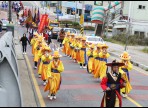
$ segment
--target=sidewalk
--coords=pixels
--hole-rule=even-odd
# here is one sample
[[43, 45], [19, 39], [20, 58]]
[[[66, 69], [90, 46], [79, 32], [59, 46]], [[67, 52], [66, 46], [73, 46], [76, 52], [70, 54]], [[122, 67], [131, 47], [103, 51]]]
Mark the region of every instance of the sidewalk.
[[[19, 74], [20, 78], [19, 79], [22, 94], [23, 106], [21, 107], [37, 107], [37, 103], [36, 101], [35, 94], [34, 92], [32, 82], [31, 84], [30, 74], [28, 70], [28, 66], [27, 68], [26, 62], [22, 53], [22, 52], [21, 48], [22, 49], [21, 45], [19, 41], [19, 37], [20, 35], [17, 30], [18, 30], [18, 28], [15, 24], [14, 38], [15, 50], [17, 56], [17, 60], [19, 69]], [[16, 19], [16, 16], [13, 15], [13, 19]]]
[[[145, 47], [139, 46], [129, 46], [127, 47], [127, 51], [131, 56], [131, 62], [135, 65], [145, 70], [148, 70], [148, 60], [147, 57], [148, 59], [148, 54], [146, 53], [141, 52], [143, 51], [139, 51], [141, 50]], [[125, 46], [124, 46], [117, 44], [109, 42], [106, 42], [106, 43], [109, 47], [109, 51], [111, 55], [118, 57], [123, 53], [124, 49]]]

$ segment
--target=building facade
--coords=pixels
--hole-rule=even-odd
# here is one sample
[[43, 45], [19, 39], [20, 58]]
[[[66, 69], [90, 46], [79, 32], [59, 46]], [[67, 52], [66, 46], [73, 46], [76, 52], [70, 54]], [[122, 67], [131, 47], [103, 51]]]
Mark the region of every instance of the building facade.
[[[143, 36], [148, 37], [148, 1], [124, 1], [123, 15], [125, 20], [127, 20], [129, 16], [130, 23], [131, 21], [130, 34], [132, 35], [136, 35], [136, 34], [141, 36], [145, 35]], [[122, 26], [125, 25], [127, 25], [123, 27], [126, 29], [128, 25], [128, 24], [122, 24]], [[131, 6], [130, 4], [131, 2]]]
[[[108, 1], [55, 1], [50, 1], [50, 9], [54, 12], [56, 12], [56, 6], [58, 6], [61, 11], [62, 14], [65, 15], [69, 14], [70, 15], [75, 15], [76, 13], [76, 18], [77, 18], [82, 14], [82, 10], [84, 10], [84, 19], [85, 21], [89, 21], [91, 20], [91, 16], [93, 8], [95, 8], [97, 6], [103, 6], [107, 7], [108, 5]], [[84, 8], [83, 6], [83, 2], [84, 2]]]

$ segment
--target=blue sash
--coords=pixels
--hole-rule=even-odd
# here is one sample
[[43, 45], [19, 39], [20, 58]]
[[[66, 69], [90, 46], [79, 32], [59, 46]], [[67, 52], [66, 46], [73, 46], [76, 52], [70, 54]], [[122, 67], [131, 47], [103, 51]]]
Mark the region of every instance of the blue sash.
[[53, 69], [52, 67], [51, 72], [56, 73], [60, 73], [57, 69]]
[[107, 64], [107, 59], [105, 58], [100, 58], [100, 61], [105, 61]]
[[127, 76], [128, 76], [128, 80], [130, 80], [128, 69], [124, 68], [121, 69], [125, 72], [126, 72]]
[[100, 60], [100, 57], [97, 57], [94, 59], [99, 60]]
[[113, 84], [107, 83], [107, 86], [110, 88], [112, 88], [111, 85], [115, 85], [115, 89], [113, 90], [117, 90], [120, 89], [120, 84]]
[[51, 62], [46, 62], [48, 61], [44, 62], [42, 63], [44, 64], [49, 64]]

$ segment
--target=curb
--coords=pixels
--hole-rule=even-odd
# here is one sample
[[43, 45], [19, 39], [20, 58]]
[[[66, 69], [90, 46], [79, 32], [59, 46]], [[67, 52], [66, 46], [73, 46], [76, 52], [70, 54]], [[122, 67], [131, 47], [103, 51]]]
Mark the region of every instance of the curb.
[[[148, 66], [145, 65], [135, 61], [131, 60], [131, 62], [134, 66], [141, 67], [139, 68], [146, 70], [144, 71], [148, 71]], [[120, 56], [112, 52], [108, 52], [111, 53], [109, 54], [115, 57], [119, 57]]]

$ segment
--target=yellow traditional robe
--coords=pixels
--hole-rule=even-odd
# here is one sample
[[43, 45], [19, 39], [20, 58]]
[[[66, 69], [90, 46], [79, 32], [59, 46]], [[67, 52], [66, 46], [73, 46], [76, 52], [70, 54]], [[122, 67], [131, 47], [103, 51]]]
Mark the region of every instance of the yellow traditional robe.
[[50, 92], [50, 94], [53, 94], [51, 93], [56, 94], [59, 89], [60, 89], [61, 79], [61, 72], [65, 71], [64, 70], [64, 67], [62, 61], [59, 60], [58, 62], [58, 66], [59, 67], [55, 68], [54, 61], [51, 61], [48, 67], [47, 75], [48, 79], [48, 82], [46, 86], [45, 87], [44, 91], [46, 92], [48, 89]]

